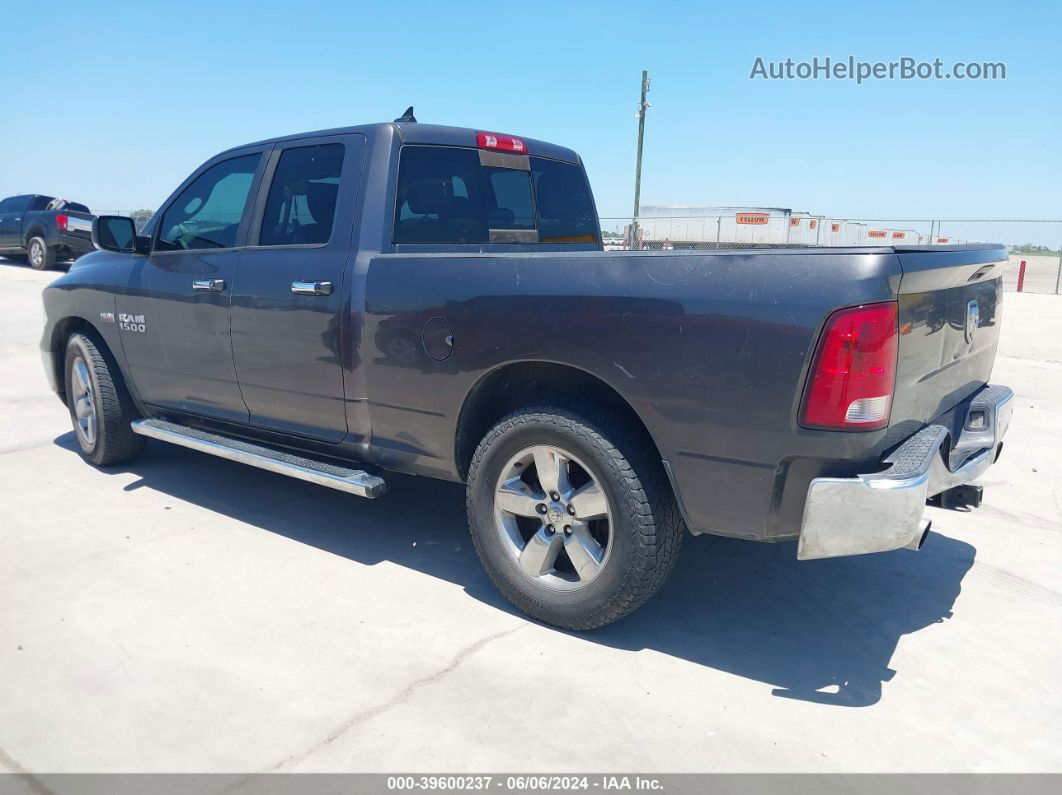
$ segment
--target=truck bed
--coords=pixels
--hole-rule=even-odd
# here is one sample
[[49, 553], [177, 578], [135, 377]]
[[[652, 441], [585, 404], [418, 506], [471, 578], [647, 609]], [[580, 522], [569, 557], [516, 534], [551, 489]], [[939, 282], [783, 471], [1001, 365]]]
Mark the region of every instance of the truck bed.
[[[998, 334], [997, 314], [1003, 247], [961, 245], [924, 250], [896, 247], [617, 252], [465, 251], [385, 254], [371, 260], [366, 281], [366, 334], [384, 354], [373, 358], [365, 372], [366, 397], [374, 407], [374, 436], [398, 441], [417, 466], [438, 466], [451, 478], [461, 477], [446, 467], [458, 442], [454, 419], [463, 398], [492, 369], [513, 361], [565, 362], [593, 375], [624, 396], [651, 432], [673, 477], [691, 527], [706, 532], [764, 539], [791, 538], [798, 533], [808, 483], [820, 474], [853, 475], [880, 460], [885, 453], [931, 419], [945, 414], [988, 380]], [[901, 332], [895, 404], [888, 429], [855, 433], [809, 430], [796, 423], [810, 356], [826, 319], [836, 308], [898, 300]], [[426, 321], [437, 314], [449, 318], [461, 366], [435, 368], [430, 381], [415, 377], [385, 352], [402, 349], [392, 341], [418, 338]], [[956, 312], [975, 294], [985, 303], [973, 349], [961, 349], [962, 326]]]

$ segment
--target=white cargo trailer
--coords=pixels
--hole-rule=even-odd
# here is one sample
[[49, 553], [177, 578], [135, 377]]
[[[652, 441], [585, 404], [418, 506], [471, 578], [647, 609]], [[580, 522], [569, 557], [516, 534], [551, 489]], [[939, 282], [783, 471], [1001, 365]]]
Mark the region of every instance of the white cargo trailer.
[[790, 214], [789, 231], [786, 242], [795, 245], [805, 245], [809, 246], [824, 245], [822, 241], [823, 237], [822, 224], [825, 219], [821, 216], [817, 216], [806, 212], [794, 212]]
[[643, 241], [654, 247], [667, 241], [674, 245], [692, 244], [751, 245], [781, 244], [787, 242], [788, 225], [791, 209], [729, 206], [646, 205], [641, 208], [639, 225], [643, 232]]
[[867, 245], [867, 224], [840, 219], [823, 219], [823, 226], [822, 245], [829, 246], [838, 246], [845, 247]]
[[941, 244], [956, 242], [955, 238], [942, 236], [930, 237], [912, 229], [878, 226], [783, 208], [734, 206], [680, 205], [647, 205], [642, 207], [639, 222], [640, 237], [645, 248], [713, 246], [755, 246], [778, 245], [811, 246], [871, 246]]

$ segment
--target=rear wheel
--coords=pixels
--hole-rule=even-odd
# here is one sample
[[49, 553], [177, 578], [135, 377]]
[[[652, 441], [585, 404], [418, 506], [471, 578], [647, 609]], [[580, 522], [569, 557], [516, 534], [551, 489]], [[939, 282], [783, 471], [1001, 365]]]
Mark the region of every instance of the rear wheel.
[[56, 259], [56, 254], [54, 249], [48, 246], [43, 237], [37, 236], [30, 238], [27, 249], [27, 255], [30, 266], [37, 270], [48, 270], [54, 267]]
[[111, 466], [129, 461], [140, 455], [144, 448], [144, 438], [132, 432], [130, 423], [139, 416], [122, 380], [112, 357], [89, 336], [78, 333], [71, 336], [67, 344], [65, 360], [65, 389], [73, 427], [83, 457], [97, 466]]
[[470, 468], [467, 499], [470, 526], [477, 551], [493, 581], [512, 604], [537, 619], [567, 629], [590, 629], [610, 623], [639, 607], [659, 589], [675, 564], [684, 531], [659, 461], [652, 458], [645, 442], [624, 430], [621, 422], [604, 426], [589, 419], [586, 412], [553, 406], [536, 406], [516, 412], [495, 425], [479, 445]]

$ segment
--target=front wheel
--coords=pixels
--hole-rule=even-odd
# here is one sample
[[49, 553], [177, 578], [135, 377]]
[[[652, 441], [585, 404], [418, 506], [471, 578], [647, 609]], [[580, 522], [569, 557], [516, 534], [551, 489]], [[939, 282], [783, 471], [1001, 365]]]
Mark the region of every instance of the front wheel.
[[27, 255], [30, 266], [34, 269], [39, 270], [48, 270], [54, 267], [56, 259], [56, 254], [54, 249], [48, 246], [43, 237], [35, 236], [30, 239], [27, 248]]
[[64, 369], [66, 396], [75, 435], [84, 458], [99, 466], [109, 466], [127, 462], [139, 456], [144, 448], [144, 438], [131, 431], [131, 423], [138, 415], [114, 361], [107, 351], [90, 336], [78, 333], [71, 336], [67, 344]]
[[478, 445], [468, 476], [467, 504], [471, 531], [478, 555], [495, 584], [512, 604], [538, 620], [567, 629], [591, 629], [608, 624], [638, 608], [659, 589], [675, 565], [684, 529], [660, 463], [649, 453], [652, 446], [617, 422], [604, 427], [588, 418], [588, 412], [551, 406], [537, 406], [518, 411], [495, 425]]

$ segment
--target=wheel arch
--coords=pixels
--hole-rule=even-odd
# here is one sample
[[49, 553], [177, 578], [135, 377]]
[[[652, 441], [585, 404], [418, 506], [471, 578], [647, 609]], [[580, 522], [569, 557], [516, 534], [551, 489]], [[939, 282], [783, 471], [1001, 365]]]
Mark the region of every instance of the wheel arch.
[[522, 361], [500, 365], [478, 379], [466, 396], [458, 416], [455, 438], [455, 466], [462, 480], [466, 479], [475, 450], [480, 441], [499, 420], [521, 407], [544, 403], [577, 403], [602, 408], [626, 423], [650, 449], [655, 460], [662, 461], [658, 446], [640, 415], [621, 393], [601, 378], [580, 368], [548, 361]]
[[39, 237], [43, 239], [47, 247], [48, 242], [45, 228], [38, 222], [30, 226], [25, 233], [23, 243], [23, 247], [28, 250], [30, 240], [34, 237]]
[[[71, 315], [63, 318], [54, 324], [49, 344], [51, 364], [59, 397], [65, 403], [67, 399], [64, 368], [66, 346], [71, 336], [77, 333], [84, 333], [92, 337], [94, 342], [108, 353], [112, 359], [117, 362], [117, 358], [111, 350], [105, 338], [91, 322], [82, 317]], [[119, 364], [119, 373], [121, 368]]]

